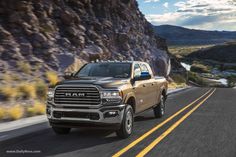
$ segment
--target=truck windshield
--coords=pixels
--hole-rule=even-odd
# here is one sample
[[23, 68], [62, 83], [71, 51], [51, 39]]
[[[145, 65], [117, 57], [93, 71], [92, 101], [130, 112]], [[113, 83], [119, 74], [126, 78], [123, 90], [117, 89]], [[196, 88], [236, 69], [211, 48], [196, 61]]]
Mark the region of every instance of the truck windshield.
[[86, 65], [75, 75], [78, 77], [106, 77], [123, 78], [129, 78], [131, 73], [131, 63], [90, 63]]

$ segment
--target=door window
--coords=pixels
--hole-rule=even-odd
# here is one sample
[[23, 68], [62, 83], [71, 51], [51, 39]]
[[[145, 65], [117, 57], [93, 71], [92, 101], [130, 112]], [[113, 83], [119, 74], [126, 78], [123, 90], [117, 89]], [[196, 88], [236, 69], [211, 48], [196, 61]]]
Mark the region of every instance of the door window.
[[140, 77], [141, 75], [141, 69], [139, 65], [140, 64], [135, 64], [134, 67], [134, 77]]
[[149, 71], [146, 65], [145, 64], [141, 64], [141, 72], [148, 72], [149, 74]]

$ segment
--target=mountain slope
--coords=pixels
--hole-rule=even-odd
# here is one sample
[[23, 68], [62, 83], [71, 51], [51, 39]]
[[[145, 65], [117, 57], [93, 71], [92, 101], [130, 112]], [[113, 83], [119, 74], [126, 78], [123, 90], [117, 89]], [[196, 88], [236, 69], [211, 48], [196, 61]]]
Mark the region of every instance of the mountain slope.
[[192, 53], [185, 57], [191, 58], [204, 59], [210, 60], [213, 60], [226, 63], [236, 63], [236, 42], [229, 42], [227, 43], [218, 45], [208, 48], [202, 49], [198, 51], [196, 51]]
[[18, 62], [28, 63], [32, 69], [36, 69], [40, 72], [51, 70], [58, 71], [63, 71], [69, 65], [75, 61], [82, 62], [93, 60], [97, 58], [104, 59], [111, 59], [124, 60], [131, 59], [147, 61], [154, 67], [156, 72], [162, 75], [167, 75], [168, 64], [169, 57], [167, 51], [167, 47], [165, 40], [154, 34], [152, 26], [144, 17], [139, 10], [135, 0], [57, 0], [50, 1], [46, 0], [9, 0], [7, 1], [0, 1], [0, 71], [4, 73], [7, 71], [17, 71]]
[[217, 44], [222, 43], [233, 40], [236, 40], [236, 32], [222, 31], [210, 31], [200, 30], [188, 29], [183, 27], [168, 25], [163, 25], [159, 26], [154, 26], [154, 31], [162, 37], [167, 39], [168, 44], [173, 45], [202, 45]]

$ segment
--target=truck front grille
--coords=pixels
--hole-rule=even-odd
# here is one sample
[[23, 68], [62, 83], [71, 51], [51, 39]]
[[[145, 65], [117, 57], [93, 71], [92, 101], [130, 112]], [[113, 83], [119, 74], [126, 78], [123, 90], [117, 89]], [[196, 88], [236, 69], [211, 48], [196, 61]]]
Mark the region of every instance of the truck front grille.
[[86, 87], [82, 86], [59, 86], [57, 87], [56, 88], [54, 98], [54, 102], [55, 104], [72, 105], [98, 105], [101, 103], [100, 94], [97, 88], [93, 86]]

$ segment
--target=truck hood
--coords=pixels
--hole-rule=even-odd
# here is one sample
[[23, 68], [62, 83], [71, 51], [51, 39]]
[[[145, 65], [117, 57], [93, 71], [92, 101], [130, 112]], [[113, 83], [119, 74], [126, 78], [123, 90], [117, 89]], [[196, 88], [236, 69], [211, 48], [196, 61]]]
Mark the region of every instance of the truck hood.
[[83, 77], [81, 78], [76, 78], [62, 81], [57, 84], [58, 85], [70, 85], [87, 84], [98, 85], [102, 87], [103, 88], [115, 88], [123, 85], [129, 83], [129, 81], [130, 79], [117, 78], [109, 77]]

